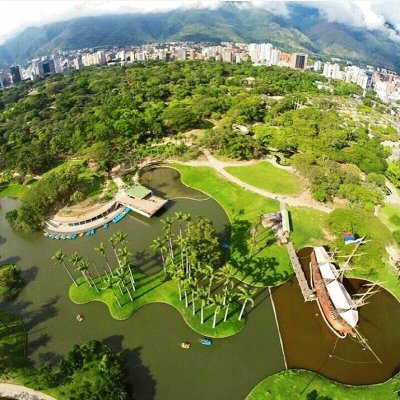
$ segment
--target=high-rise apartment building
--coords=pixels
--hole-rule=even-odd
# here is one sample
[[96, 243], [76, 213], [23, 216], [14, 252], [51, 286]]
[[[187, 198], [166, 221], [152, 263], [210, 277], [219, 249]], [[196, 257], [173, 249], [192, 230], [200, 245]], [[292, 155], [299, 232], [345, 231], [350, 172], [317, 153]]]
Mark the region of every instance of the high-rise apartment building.
[[38, 62], [37, 65], [37, 70], [38, 74], [40, 77], [44, 77], [54, 73], [56, 72], [55, 63], [54, 59], [51, 59], [47, 60], [43, 60]]
[[304, 69], [303, 70], [307, 67], [307, 63], [308, 55], [304, 53], [293, 53], [291, 56], [291, 60], [290, 65], [292, 68], [300, 69]]
[[22, 73], [20, 65], [15, 65], [11, 67], [10, 68], [10, 72], [13, 85], [14, 84], [16, 84], [22, 81]]

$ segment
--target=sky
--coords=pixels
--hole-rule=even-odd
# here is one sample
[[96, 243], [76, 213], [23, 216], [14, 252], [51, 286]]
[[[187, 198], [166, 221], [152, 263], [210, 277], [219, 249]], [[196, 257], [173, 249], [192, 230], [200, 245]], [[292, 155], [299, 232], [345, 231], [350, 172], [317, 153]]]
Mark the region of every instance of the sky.
[[[182, 8], [216, 8], [223, 1], [213, 0], [140, 0], [112, 0], [106, 1], [100, 0], [0, 0], [0, 44], [10, 37], [29, 26], [36, 26], [51, 22], [69, 19], [82, 16], [116, 13], [126, 13], [160, 11]], [[327, 0], [325, 1], [295, 1], [305, 5], [319, 8], [329, 21], [334, 21], [371, 29], [379, 29], [386, 32], [388, 36], [395, 37], [395, 33], [384, 25], [386, 20], [394, 25], [396, 29], [400, 31], [400, 0]], [[284, 16], [288, 14], [287, 1], [255, 0], [248, 0], [254, 6], [268, 9], [273, 12]]]

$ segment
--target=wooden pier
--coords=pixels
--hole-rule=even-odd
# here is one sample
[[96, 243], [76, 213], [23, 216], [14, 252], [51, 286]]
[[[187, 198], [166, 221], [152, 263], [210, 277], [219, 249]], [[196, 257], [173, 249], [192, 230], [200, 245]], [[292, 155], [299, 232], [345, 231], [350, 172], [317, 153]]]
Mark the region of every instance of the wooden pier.
[[288, 251], [292, 266], [299, 284], [303, 297], [305, 301], [312, 301], [317, 300], [313, 290], [310, 288], [302, 267], [299, 260], [293, 244], [290, 240], [286, 245]]

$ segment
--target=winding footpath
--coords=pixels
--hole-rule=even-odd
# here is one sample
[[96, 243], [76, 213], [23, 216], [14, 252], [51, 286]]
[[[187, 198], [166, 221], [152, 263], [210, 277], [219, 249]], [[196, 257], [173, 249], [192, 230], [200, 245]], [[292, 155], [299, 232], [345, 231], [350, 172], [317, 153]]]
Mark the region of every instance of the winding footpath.
[[[305, 192], [298, 196], [283, 195], [272, 193], [251, 185], [235, 177], [225, 170], [225, 168], [236, 164], [223, 162], [217, 159], [207, 150], [203, 150], [203, 151], [207, 158], [209, 166], [213, 167], [216, 171], [226, 179], [238, 185], [247, 190], [258, 194], [264, 197], [270, 198], [285, 203], [290, 206], [299, 207], [306, 207], [313, 208], [326, 213], [330, 213], [334, 210], [313, 200], [309, 194]], [[240, 165], [245, 165], [244, 163]]]
[[58, 400], [53, 397], [45, 394], [26, 387], [13, 384], [0, 383], [0, 396], [8, 397], [13, 399], [28, 400]]

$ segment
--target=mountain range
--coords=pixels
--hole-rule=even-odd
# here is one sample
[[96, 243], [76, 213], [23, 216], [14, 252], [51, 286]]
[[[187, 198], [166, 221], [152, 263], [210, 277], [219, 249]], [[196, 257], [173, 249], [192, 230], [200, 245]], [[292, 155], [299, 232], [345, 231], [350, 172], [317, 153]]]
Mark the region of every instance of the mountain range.
[[[45, 55], [57, 49], [65, 50], [110, 45], [121, 45], [171, 41], [208, 41], [212, 42], [229, 41], [252, 42], [269, 42], [286, 51], [303, 51], [322, 58], [336, 57], [362, 64], [368, 64], [400, 71], [400, 40], [392, 39], [382, 30], [369, 30], [327, 20], [318, 9], [296, 3], [288, 3], [289, 14], [285, 16], [275, 14], [268, 10], [241, 3], [225, 3], [217, 9], [180, 9], [164, 12], [107, 15], [77, 18], [66, 21], [56, 22], [37, 27], [29, 27], [0, 46], [0, 67], [15, 63], [21, 63], [35, 56]], [[400, 36], [389, 23], [385, 25], [389, 29], [393, 29], [395, 38]]]

